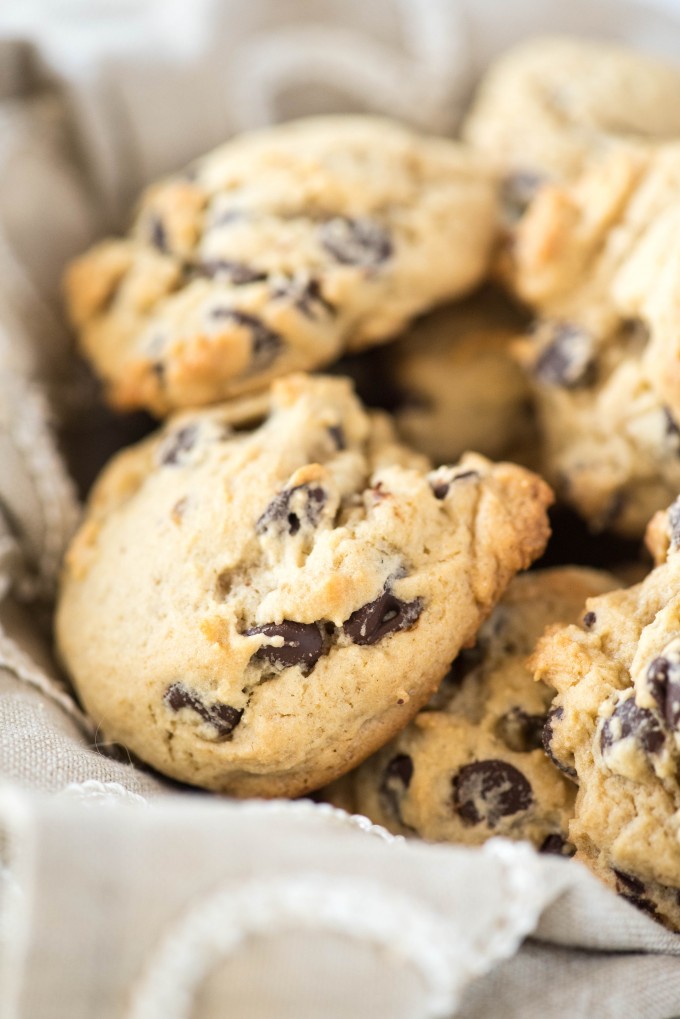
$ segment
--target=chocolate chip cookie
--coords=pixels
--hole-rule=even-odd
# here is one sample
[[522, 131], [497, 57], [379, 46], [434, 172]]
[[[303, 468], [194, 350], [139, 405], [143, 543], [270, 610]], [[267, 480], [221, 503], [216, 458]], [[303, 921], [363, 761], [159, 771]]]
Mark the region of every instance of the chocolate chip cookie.
[[58, 645], [88, 712], [107, 737], [128, 746], [138, 757], [176, 779], [237, 795], [296, 795], [324, 785], [389, 740], [426, 703], [461, 646], [474, 643], [476, 632], [514, 575], [541, 553], [548, 537], [546, 510], [552, 495], [541, 479], [521, 468], [470, 455], [457, 466], [432, 470], [425, 458], [398, 444], [387, 417], [365, 413], [346, 380], [295, 375], [274, 383], [270, 416], [254, 431], [233, 432], [219, 407], [175, 416], [160, 432], [115, 458], [95, 488], [83, 524], [66, 558], [57, 616]]
[[428, 839], [477, 845], [496, 835], [529, 840], [541, 851], [567, 855], [574, 850], [567, 842], [568, 824], [573, 812], [574, 785], [552, 765], [542, 746], [542, 732], [554, 693], [542, 683], [535, 683], [524, 662], [547, 624], [578, 617], [588, 596], [613, 588], [617, 582], [607, 574], [581, 568], [566, 567], [518, 576], [479, 633], [475, 647], [460, 652], [431, 701], [391, 743], [328, 791], [329, 799], [346, 808], [363, 814], [396, 833], [415, 834]]
[[500, 56], [483, 78], [462, 133], [467, 142], [503, 164], [509, 173], [503, 189], [507, 219], [514, 219], [543, 178], [566, 179], [578, 173], [588, 159], [628, 143], [631, 139], [673, 139], [680, 136], [680, 69], [611, 43], [565, 37], [544, 37], [524, 42]]
[[680, 225], [680, 145], [668, 145], [654, 149], [629, 149], [593, 166], [573, 184], [545, 186], [534, 199], [514, 231], [510, 276], [512, 288], [539, 313], [538, 325], [520, 353], [535, 385], [545, 443], [544, 473], [557, 485], [560, 495], [578, 509], [595, 528], [610, 527], [632, 537], [640, 536], [651, 514], [669, 502], [680, 488], [680, 333], [676, 324], [680, 319], [680, 249], [674, 224]]
[[386, 368], [394, 393], [394, 415], [398, 430], [406, 441], [438, 462], [453, 462], [466, 450], [474, 450], [492, 458], [502, 457], [525, 464], [537, 446], [529, 383], [511, 353], [511, 343], [525, 327], [525, 321], [519, 310], [496, 291], [486, 288], [467, 301], [447, 306], [419, 319], [398, 342], [385, 351]]
[[153, 186], [143, 195], [128, 238], [101, 242], [72, 265], [66, 279], [68, 308], [84, 351], [103, 380], [110, 401], [119, 408], [146, 407], [158, 415], [253, 392], [288, 372], [327, 365], [345, 352], [390, 339], [416, 314], [472, 288], [485, 274], [496, 229], [497, 184], [484, 158], [449, 140], [420, 136], [394, 123], [374, 117], [324, 117], [280, 125], [234, 139], [178, 175]]
[[554, 628], [539, 643], [532, 662], [536, 677], [558, 690], [544, 734], [546, 749], [556, 764], [579, 784], [574, 819], [570, 826], [570, 838], [579, 851], [579, 857], [626, 896], [669, 925], [680, 929], [680, 630], [680, 511], [676, 502], [669, 513], [667, 556], [641, 584], [588, 600], [581, 624]]

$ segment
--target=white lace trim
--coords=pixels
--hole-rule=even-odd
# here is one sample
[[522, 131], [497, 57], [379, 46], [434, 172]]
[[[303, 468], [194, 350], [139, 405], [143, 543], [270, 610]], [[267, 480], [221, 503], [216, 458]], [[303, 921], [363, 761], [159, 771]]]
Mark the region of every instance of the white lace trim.
[[196, 994], [210, 972], [252, 938], [275, 935], [295, 929], [340, 934], [385, 948], [399, 964], [411, 965], [419, 974], [425, 987], [422, 1016], [448, 1017], [455, 1007], [462, 982], [460, 968], [456, 962], [460, 944], [459, 929], [421, 901], [392, 887], [375, 881], [341, 878], [324, 874], [306, 874], [278, 879], [256, 880], [237, 886], [229, 882], [189, 909], [167, 933], [133, 989], [131, 1004], [125, 1019], [189, 1019]]
[[34, 852], [33, 827], [29, 810], [25, 799], [20, 792], [8, 785], [0, 785], [0, 848], [2, 855], [2, 879], [0, 883], [0, 1011], [3, 1019], [21, 1019], [20, 1002], [30, 935], [31, 899], [33, 890], [31, 878], [34, 872]]
[[146, 807], [150, 805], [145, 797], [129, 790], [119, 783], [111, 781], [104, 782], [94, 779], [70, 783], [61, 790], [59, 795], [76, 801], [83, 802], [88, 806], [117, 806], [123, 804], [139, 807]]
[[478, 945], [474, 952], [481, 960], [488, 959], [478, 972], [482, 973], [488, 970], [492, 961], [509, 958], [515, 954], [525, 937], [534, 930], [545, 905], [545, 890], [538, 874], [536, 850], [529, 844], [516, 842], [501, 838], [494, 838], [485, 843], [482, 848], [484, 855], [491, 857], [502, 865], [505, 888], [503, 896], [503, 912], [493, 933], [485, 936], [484, 945]]

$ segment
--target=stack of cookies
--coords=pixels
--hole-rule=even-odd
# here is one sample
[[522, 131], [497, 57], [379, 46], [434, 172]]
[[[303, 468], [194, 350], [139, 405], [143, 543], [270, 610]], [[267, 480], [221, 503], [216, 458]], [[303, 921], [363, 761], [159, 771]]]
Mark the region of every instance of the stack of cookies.
[[[380, 118], [334, 117], [292, 123], [238, 138], [145, 193], [127, 238], [104, 241], [70, 267], [66, 283], [69, 315], [110, 404], [121, 412], [142, 408], [165, 420], [157, 432], [117, 455], [101, 474], [65, 561], [57, 615], [58, 649], [85, 707], [107, 738], [175, 780], [239, 797], [319, 795], [402, 834], [475, 846], [495, 835], [531, 841], [539, 851], [578, 858], [627, 898], [670, 927], [680, 930], [680, 500], [680, 208], [680, 73], [613, 47], [566, 40], [539, 40], [504, 56], [483, 81], [459, 141], [424, 137]], [[550, 533], [547, 511], [554, 494], [594, 531], [619, 534], [633, 547], [645, 535], [656, 566], [634, 567], [643, 582], [624, 590], [614, 561], [599, 570], [562, 522], [548, 552], [561, 566], [516, 576], [543, 555]]]

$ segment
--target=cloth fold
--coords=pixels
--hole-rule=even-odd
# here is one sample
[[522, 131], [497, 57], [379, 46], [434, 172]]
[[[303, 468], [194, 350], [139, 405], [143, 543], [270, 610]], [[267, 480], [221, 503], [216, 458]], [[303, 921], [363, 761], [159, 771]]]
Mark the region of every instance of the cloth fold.
[[528, 846], [495, 841], [476, 851], [397, 840], [365, 821], [313, 802], [235, 803], [168, 783], [113, 747], [103, 747], [49, 654], [49, 613], [61, 556], [79, 515], [76, 495], [59, 455], [54, 422], [95, 430], [95, 389], [74, 359], [58, 298], [63, 264], [103, 232], [123, 226], [138, 188], [244, 128], [295, 115], [351, 109], [387, 113], [433, 131], [453, 132], [476, 75], [499, 49], [532, 32], [568, 30], [625, 39], [661, 53], [680, 52], [680, 8], [611, 0], [575, 0], [570, 5], [513, 0], [504, 5], [467, 0], [253, 0], [91, 1], [86, 7], [63, 0], [21, 0], [0, 11], [0, 782], [0, 1019], [160, 1019], [242, 1017], [465, 1016], [470, 1019], [552, 1016], [659, 1019], [680, 1015], [680, 936], [672, 935], [611, 892], [577, 864], [539, 856]]

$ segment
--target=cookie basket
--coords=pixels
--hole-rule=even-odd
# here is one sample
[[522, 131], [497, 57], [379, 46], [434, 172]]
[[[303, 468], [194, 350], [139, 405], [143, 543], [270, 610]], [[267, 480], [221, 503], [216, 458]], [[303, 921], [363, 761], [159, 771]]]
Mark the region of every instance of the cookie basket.
[[383, 114], [432, 132], [454, 135], [475, 82], [492, 58], [513, 43], [536, 33], [563, 32], [623, 41], [664, 57], [680, 54], [680, 5], [622, 2], [555, 4], [516, 0], [503, 8], [452, 0], [381, 0], [371, 5], [257, 0], [247, 8], [230, 0], [158, 5], [146, 0], [120, 5], [98, 0], [86, 6], [35, 0], [10, 4], [0, 15], [0, 780], [0, 1019], [209, 1019], [227, 1014], [243, 1017], [517, 1017], [559, 1016], [669, 1019], [680, 1014], [680, 938], [610, 891], [582, 866], [536, 852], [528, 843], [494, 839], [475, 849], [399, 837], [365, 818], [313, 800], [233, 800], [167, 781], [137, 762], [120, 746], [104, 744], [53, 661], [50, 615], [61, 559], [80, 516], [79, 496], [113, 452], [149, 431], [150, 421], [141, 414], [119, 421], [102, 407], [91, 377], [74, 357], [59, 286], [66, 263], [105, 234], [122, 230], [140, 188], [239, 131], [309, 114], [355, 111]]

